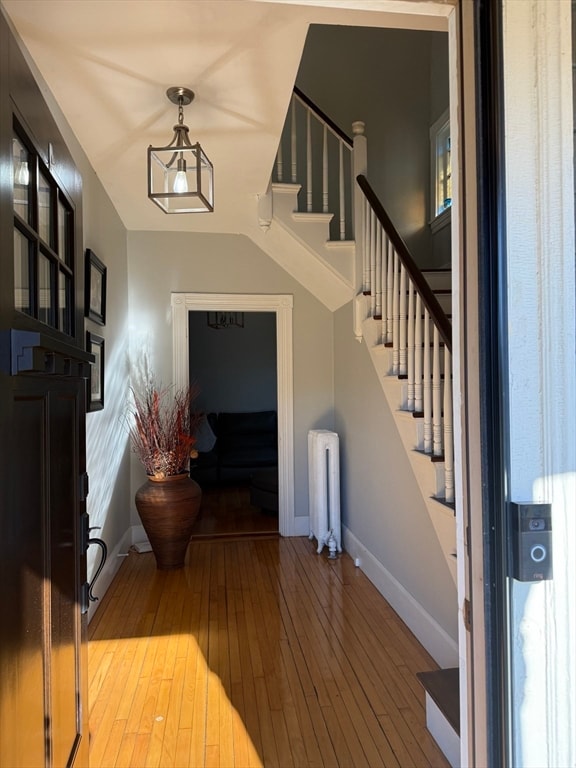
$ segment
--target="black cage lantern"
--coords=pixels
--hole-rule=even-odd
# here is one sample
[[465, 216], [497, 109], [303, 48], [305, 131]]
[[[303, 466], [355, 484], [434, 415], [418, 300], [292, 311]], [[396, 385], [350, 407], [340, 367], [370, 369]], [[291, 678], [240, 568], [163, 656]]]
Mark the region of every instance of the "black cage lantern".
[[172, 87], [167, 90], [167, 97], [173, 103], [178, 105], [178, 124], [174, 126], [174, 135], [170, 144], [164, 147], [148, 146], [148, 197], [166, 213], [181, 213], [212, 212], [214, 208], [213, 166], [199, 143], [191, 144], [188, 134], [189, 130], [183, 121], [183, 107], [191, 103], [195, 96], [191, 90], [181, 87]]

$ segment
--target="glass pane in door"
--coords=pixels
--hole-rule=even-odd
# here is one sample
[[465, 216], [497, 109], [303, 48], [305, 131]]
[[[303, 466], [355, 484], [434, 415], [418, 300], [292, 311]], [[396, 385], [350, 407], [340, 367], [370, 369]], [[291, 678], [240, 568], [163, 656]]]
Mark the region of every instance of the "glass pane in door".
[[30, 159], [28, 151], [15, 135], [12, 142], [13, 152], [13, 187], [14, 211], [30, 224], [30, 215], [31, 209], [30, 204]]
[[53, 270], [50, 260], [40, 253], [38, 267], [38, 299], [39, 303], [38, 310], [38, 319], [43, 322], [49, 325], [54, 325], [53, 318], [52, 274]]
[[65, 333], [72, 335], [71, 316], [71, 280], [67, 275], [60, 271], [59, 273], [58, 302], [58, 328]]
[[48, 179], [41, 173], [39, 174], [38, 205], [38, 231], [40, 236], [48, 245], [52, 245], [51, 206], [51, 194], [50, 185]]
[[60, 199], [58, 202], [58, 253], [62, 261], [69, 266], [71, 266], [71, 243], [69, 221], [70, 223], [70, 212]]
[[14, 232], [14, 305], [16, 309], [27, 314], [31, 314], [30, 287], [30, 242], [20, 231], [15, 229]]

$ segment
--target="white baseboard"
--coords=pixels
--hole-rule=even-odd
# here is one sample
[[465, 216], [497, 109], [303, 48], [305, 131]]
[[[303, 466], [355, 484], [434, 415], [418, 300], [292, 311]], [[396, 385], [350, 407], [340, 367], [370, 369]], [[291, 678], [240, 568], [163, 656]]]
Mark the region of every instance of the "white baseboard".
[[359, 559], [361, 569], [393, 608], [441, 668], [454, 667], [459, 665], [458, 643], [448, 635], [438, 623], [391, 574], [376, 557], [343, 525], [343, 547], [354, 560]]
[[101, 601], [111, 584], [122, 563], [123, 559], [133, 542], [133, 528], [128, 528], [113, 550], [109, 551], [105, 565], [96, 582], [93, 591], [98, 600], [95, 602], [90, 602], [88, 613], [88, 622], [89, 624], [99, 606]]

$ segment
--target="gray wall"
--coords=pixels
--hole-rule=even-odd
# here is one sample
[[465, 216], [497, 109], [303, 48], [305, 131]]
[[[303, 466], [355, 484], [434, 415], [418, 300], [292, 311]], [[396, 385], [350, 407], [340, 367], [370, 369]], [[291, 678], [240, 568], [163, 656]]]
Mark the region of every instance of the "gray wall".
[[416, 260], [422, 266], [433, 266], [445, 256], [435, 252], [429, 227], [430, 209], [430, 154], [429, 131], [431, 123], [448, 107], [448, 41], [446, 33], [339, 26], [312, 25], [309, 31], [296, 81], [298, 86], [350, 136], [352, 121], [365, 121], [368, 147], [368, 178], [399, 231], [411, 249]]
[[[157, 378], [165, 383], [172, 380], [172, 343], [171, 292], [279, 294], [293, 294], [294, 395], [295, 505], [297, 515], [308, 515], [307, 474], [307, 431], [312, 428], [333, 428], [333, 337], [332, 314], [311, 294], [277, 265], [248, 238], [239, 235], [144, 232], [129, 232], [128, 237], [129, 269], [129, 301], [131, 322], [130, 345], [131, 360], [137, 360], [147, 354]], [[144, 480], [144, 474], [137, 462], [133, 461], [133, 492]], [[133, 520], [137, 525], [138, 519], [134, 509]]]
[[208, 326], [206, 312], [202, 311], [189, 312], [189, 358], [190, 380], [196, 382], [200, 390], [196, 407], [207, 413], [213, 411], [239, 412], [277, 410], [276, 315], [269, 312], [244, 312], [244, 328], [232, 327], [217, 330]]
[[343, 522], [350, 530], [453, 639], [457, 639], [457, 593], [408, 459], [400, 441], [393, 415], [389, 408], [365, 344], [358, 344], [352, 334], [352, 314], [350, 303], [334, 315], [335, 361], [335, 426], [340, 436], [341, 454], [341, 496]]

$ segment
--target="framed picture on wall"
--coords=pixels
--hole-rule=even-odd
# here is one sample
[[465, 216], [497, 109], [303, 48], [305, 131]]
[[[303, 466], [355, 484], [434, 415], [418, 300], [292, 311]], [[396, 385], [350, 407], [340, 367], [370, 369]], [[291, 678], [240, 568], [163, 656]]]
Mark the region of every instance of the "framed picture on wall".
[[87, 331], [87, 351], [94, 356], [95, 362], [91, 364], [90, 378], [87, 383], [87, 411], [95, 411], [103, 409], [104, 405], [104, 369], [105, 359], [104, 354], [105, 342], [104, 338]]
[[91, 249], [87, 249], [85, 256], [85, 316], [97, 323], [101, 325], [105, 325], [106, 313], [106, 278], [107, 268]]

